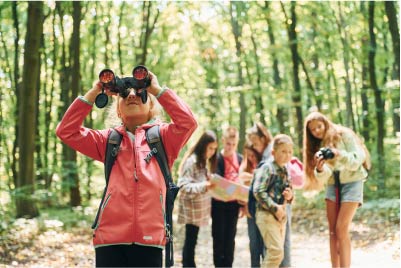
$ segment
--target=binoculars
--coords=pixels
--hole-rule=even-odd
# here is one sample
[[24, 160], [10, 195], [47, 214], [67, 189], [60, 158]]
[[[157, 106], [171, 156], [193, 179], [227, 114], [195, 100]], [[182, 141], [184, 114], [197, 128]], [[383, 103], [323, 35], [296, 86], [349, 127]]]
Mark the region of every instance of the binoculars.
[[108, 96], [104, 92], [105, 89], [119, 94], [122, 98], [126, 98], [130, 93], [130, 89], [134, 89], [135, 95], [141, 98], [142, 103], [147, 103], [147, 92], [146, 88], [149, 87], [150, 83], [149, 73], [146, 67], [142, 65], [138, 65], [133, 69], [132, 73], [132, 77], [128, 77], [120, 78], [114, 74], [114, 72], [110, 69], [103, 69], [99, 74], [99, 80], [102, 85], [102, 92], [96, 98], [95, 103], [98, 108], [102, 108], [106, 106], [108, 102]]

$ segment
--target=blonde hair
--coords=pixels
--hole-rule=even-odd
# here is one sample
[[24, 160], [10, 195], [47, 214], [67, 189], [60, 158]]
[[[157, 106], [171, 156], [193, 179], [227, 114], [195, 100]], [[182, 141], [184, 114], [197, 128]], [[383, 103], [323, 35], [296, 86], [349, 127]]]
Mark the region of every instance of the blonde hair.
[[291, 137], [285, 134], [277, 134], [273, 139], [273, 149], [277, 149], [280, 145], [286, 144], [294, 146], [293, 145], [293, 141]]
[[232, 139], [239, 140], [239, 132], [237, 128], [233, 126], [228, 126], [224, 131], [222, 137], [224, 139]]
[[[122, 124], [121, 118], [118, 117], [118, 109], [119, 101], [121, 97], [119, 96], [113, 96], [113, 100], [111, 104], [107, 109], [107, 113], [105, 122], [105, 126], [108, 127], [115, 127]], [[150, 106], [151, 104], [151, 107], [148, 120], [154, 119], [158, 119], [162, 120], [164, 115], [163, 111], [164, 111], [162, 107], [155, 96], [148, 94], [148, 101]]]

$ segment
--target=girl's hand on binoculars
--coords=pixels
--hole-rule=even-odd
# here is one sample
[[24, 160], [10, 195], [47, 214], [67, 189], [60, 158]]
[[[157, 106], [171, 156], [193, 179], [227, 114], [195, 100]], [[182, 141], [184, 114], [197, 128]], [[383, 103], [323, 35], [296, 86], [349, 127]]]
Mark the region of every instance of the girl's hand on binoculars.
[[149, 76], [149, 77], [151, 81], [150, 85], [148, 89], [148, 92], [155, 96], [157, 96], [160, 92], [163, 89], [160, 86], [156, 75], [149, 71], [148, 70]]
[[97, 82], [94, 82], [92, 87], [84, 96], [85, 99], [90, 102], [94, 103], [96, 98], [99, 93], [101, 93], [102, 85], [99, 81], [95, 81]]

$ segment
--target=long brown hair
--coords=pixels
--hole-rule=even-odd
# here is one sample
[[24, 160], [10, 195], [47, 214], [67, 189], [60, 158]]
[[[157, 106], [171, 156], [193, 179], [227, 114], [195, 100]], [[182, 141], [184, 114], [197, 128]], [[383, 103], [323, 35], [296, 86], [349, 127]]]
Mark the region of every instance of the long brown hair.
[[181, 162], [179, 169], [179, 173], [181, 174], [183, 166], [188, 157], [189, 157], [193, 154], [195, 154], [196, 158], [196, 168], [201, 169], [206, 168], [208, 164], [210, 168], [210, 172], [215, 172], [217, 165], [217, 149], [216, 151], [212, 157], [207, 161], [205, 157], [206, 155], [206, 150], [209, 143], [216, 142], [218, 141], [215, 132], [211, 130], [206, 130], [201, 136], [194, 146], [186, 153]]
[[[319, 150], [322, 143], [328, 146], [332, 147], [336, 147], [337, 142], [340, 140], [342, 131], [346, 128], [340, 126], [333, 123], [324, 115], [319, 112], [311, 112], [305, 119], [304, 125], [303, 154], [303, 163], [305, 170], [305, 190], [320, 190], [323, 188], [323, 184], [317, 180], [314, 174], [315, 163], [314, 154]], [[325, 127], [324, 139], [319, 139], [313, 136], [309, 128], [309, 123], [316, 120], [323, 123]]]
[[248, 141], [252, 135], [256, 135], [260, 138], [264, 138], [265, 140], [265, 148], [272, 142], [273, 138], [271, 134], [267, 128], [261, 123], [260, 122], [256, 122], [252, 127], [246, 130], [247, 137]]
[[[250, 173], [252, 173], [255, 168], [256, 168], [257, 164], [261, 161], [262, 157], [262, 156], [258, 151], [254, 149], [251, 142], [250, 141], [246, 141], [243, 150], [243, 159], [241, 163], [240, 170]], [[255, 156], [257, 160], [256, 165], [254, 165], [250, 162], [248, 157], [249, 151], [253, 151], [252, 152]]]

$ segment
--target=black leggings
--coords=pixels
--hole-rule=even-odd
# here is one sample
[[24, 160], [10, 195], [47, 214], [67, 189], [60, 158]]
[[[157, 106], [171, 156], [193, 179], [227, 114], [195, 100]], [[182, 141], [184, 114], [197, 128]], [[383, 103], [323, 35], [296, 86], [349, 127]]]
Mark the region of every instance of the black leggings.
[[113, 245], [109, 246], [99, 247], [95, 249], [96, 257], [96, 267], [162, 267], [162, 250], [163, 249], [149, 246], [142, 246], [133, 244], [131, 245]]
[[186, 224], [185, 227], [185, 243], [184, 241], [182, 260], [183, 267], [196, 267], [195, 260], [195, 247], [196, 247], [199, 230], [199, 227], [191, 224]]

